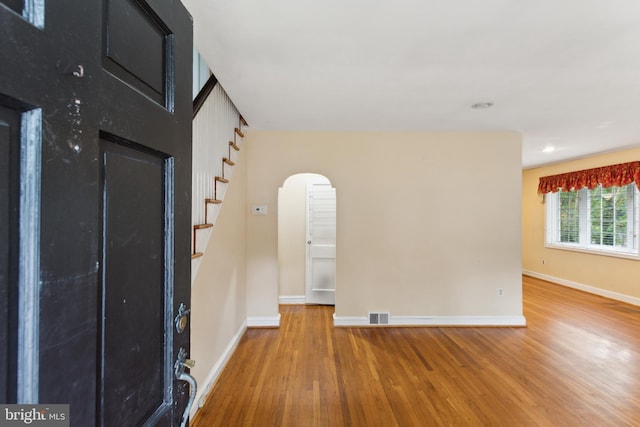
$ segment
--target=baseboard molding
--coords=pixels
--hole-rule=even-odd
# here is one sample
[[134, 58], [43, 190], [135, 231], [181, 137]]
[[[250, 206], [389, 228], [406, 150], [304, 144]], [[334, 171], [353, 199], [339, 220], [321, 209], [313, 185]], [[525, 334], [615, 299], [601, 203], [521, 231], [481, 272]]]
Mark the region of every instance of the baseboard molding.
[[334, 315], [334, 327], [382, 327], [427, 326], [451, 326], [462, 327], [466, 326], [507, 327], [521, 327], [526, 326], [526, 320], [524, 316], [390, 316], [388, 325], [370, 325], [368, 322], [368, 317], [342, 317]]
[[522, 274], [528, 276], [551, 282], [557, 284], [608, 298], [637, 306], [640, 306], [640, 298], [635, 297], [610, 291], [584, 284], [556, 277], [544, 274], [526, 270], [522, 270]]
[[280, 325], [280, 318], [281, 316], [279, 312], [276, 316], [261, 316], [249, 317], [247, 320], [247, 324], [249, 328], [269, 327], [273, 327], [278, 328]]
[[306, 297], [303, 295], [299, 296], [279, 296], [279, 304], [284, 305], [298, 305], [305, 304], [306, 302]]
[[197, 411], [205, 404], [208, 395], [212, 387], [215, 383], [235, 350], [240, 340], [244, 334], [248, 326], [248, 322], [246, 320], [240, 328], [232, 338], [221, 356], [216, 362], [202, 384], [199, 385], [198, 388], [195, 401], [190, 412], [190, 419], [192, 420]]

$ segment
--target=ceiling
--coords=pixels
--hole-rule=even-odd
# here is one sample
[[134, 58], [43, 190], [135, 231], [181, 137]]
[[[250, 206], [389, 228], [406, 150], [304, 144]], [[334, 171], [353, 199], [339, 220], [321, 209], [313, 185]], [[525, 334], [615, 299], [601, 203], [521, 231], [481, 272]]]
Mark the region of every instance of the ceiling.
[[[640, 3], [636, 0], [439, 0], [182, 0], [194, 17], [195, 44], [252, 129], [315, 131], [515, 131], [523, 134], [523, 169], [623, 148], [640, 146]], [[472, 109], [472, 105], [483, 101], [494, 104], [488, 109]], [[553, 152], [542, 152], [547, 147], [556, 148]]]

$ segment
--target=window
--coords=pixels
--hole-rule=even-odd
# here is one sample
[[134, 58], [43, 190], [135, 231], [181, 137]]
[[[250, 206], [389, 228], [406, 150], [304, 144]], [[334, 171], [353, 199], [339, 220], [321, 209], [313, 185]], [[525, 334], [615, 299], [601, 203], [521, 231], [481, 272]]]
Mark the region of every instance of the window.
[[584, 251], [623, 256], [639, 257], [638, 240], [640, 196], [635, 182], [624, 186], [613, 186], [605, 188], [600, 185], [592, 189], [584, 188], [577, 191], [561, 191], [546, 194], [546, 245], [551, 247]]
[[193, 51], [193, 68], [192, 91], [192, 95], [194, 100], [198, 94], [205, 84], [211, 75], [211, 72], [207, 64], [204, 59], [200, 54], [198, 50], [194, 46]]

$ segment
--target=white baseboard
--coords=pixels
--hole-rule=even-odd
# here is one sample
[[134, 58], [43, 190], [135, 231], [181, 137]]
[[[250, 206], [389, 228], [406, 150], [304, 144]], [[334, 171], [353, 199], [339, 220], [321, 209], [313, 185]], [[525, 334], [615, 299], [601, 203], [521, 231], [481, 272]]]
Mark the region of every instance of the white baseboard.
[[247, 325], [249, 328], [254, 327], [273, 327], [278, 328], [280, 325], [280, 318], [281, 316], [279, 312], [276, 316], [261, 316], [249, 317], [247, 320]]
[[361, 326], [370, 326], [368, 323], [368, 317], [364, 316], [363, 317], [349, 316], [337, 316], [334, 312], [333, 316], [334, 326], [339, 327], [347, 327], [352, 326], [356, 327]]
[[339, 327], [384, 327], [423, 326], [499, 326], [503, 327], [516, 326], [526, 326], [526, 320], [524, 316], [390, 316], [388, 325], [370, 325], [367, 317], [342, 317], [334, 315], [334, 326]]
[[608, 298], [619, 301], [638, 306], [640, 306], [640, 298], [635, 297], [610, 291], [584, 284], [544, 274], [526, 270], [522, 270], [522, 274], [525, 275], [579, 290]]
[[247, 328], [248, 323], [246, 320], [241, 327], [232, 338], [221, 356], [216, 362], [202, 384], [199, 383], [195, 401], [190, 411], [190, 419], [192, 420], [197, 411], [203, 406], [210, 391], [213, 385], [217, 380], [236, 348], [240, 340], [244, 334]]
[[284, 305], [298, 305], [305, 304], [306, 302], [306, 297], [303, 295], [299, 296], [279, 296], [279, 304]]

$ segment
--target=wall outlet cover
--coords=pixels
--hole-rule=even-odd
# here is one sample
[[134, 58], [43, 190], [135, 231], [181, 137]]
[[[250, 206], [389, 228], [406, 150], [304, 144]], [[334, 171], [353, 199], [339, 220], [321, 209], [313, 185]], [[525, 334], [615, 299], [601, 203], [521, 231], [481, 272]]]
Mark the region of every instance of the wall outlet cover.
[[253, 205], [252, 208], [252, 214], [255, 215], [267, 215], [268, 213], [268, 209], [267, 205]]

